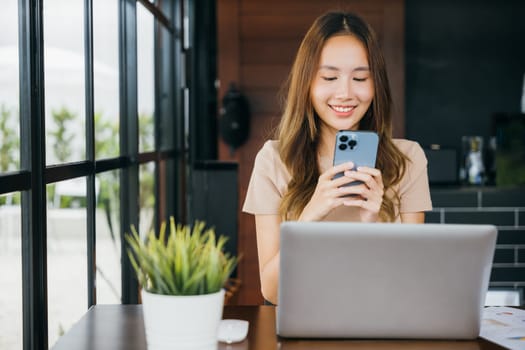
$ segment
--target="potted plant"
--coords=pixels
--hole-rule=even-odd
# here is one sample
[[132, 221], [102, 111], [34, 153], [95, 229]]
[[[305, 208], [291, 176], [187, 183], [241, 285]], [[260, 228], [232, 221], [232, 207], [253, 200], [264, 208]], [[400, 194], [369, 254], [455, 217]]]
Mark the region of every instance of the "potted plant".
[[129, 244], [128, 254], [142, 289], [142, 299], [144, 314], [144, 319], [148, 349], [216, 349], [218, 325], [221, 319], [225, 292], [223, 287], [237, 263], [237, 258], [224, 252], [224, 245], [227, 239], [224, 235], [217, 239], [213, 228], [205, 228], [205, 222], [195, 222], [192, 228], [186, 225], [175, 224], [174, 218], [170, 217], [169, 232], [166, 232], [166, 222], [162, 223], [158, 237], [151, 231], [143, 241], [133, 226], [131, 234], [127, 234], [126, 239]]

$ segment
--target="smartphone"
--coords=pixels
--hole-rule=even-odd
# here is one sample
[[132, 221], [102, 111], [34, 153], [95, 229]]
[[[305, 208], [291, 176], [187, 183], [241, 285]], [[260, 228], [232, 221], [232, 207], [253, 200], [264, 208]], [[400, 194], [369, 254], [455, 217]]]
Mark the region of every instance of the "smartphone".
[[[378, 145], [378, 136], [375, 132], [369, 131], [360, 131], [342, 130], [337, 132], [335, 146], [333, 164], [334, 166], [343, 163], [351, 161], [354, 163], [354, 170], [360, 166], [375, 167]], [[344, 185], [347, 186], [360, 184], [362, 181], [354, 181]], [[335, 175], [334, 179], [343, 176], [342, 172]]]

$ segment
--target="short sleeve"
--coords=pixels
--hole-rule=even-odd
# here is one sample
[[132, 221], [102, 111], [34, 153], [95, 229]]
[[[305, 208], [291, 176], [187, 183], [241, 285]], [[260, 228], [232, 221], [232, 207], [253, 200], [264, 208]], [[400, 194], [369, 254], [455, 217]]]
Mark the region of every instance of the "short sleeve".
[[416, 212], [427, 211], [432, 209], [431, 199], [428, 179], [427, 160], [423, 150], [417, 142], [403, 140], [403, 147], [400, 147], [403, 152], [409, 159], [405, 174], [399, 186], [400, 206], [400, 213]]
[[277, 141], [267, 141], [256, 156], [245, 200], [243, 207], [243, 211], [251, 214], [274, 215], [278, 215], [279, 206], [288, 182], [286, 181], [284, 167], [279, 157], [277, 150]]

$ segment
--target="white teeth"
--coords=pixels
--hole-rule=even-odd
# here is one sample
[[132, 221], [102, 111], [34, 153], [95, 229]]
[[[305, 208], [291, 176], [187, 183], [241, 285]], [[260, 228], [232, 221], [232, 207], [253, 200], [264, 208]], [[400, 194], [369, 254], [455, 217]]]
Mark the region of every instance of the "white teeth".
[[350, 111], [354, 108], [352, 107], [348, 107], [336, 106], [332, 106], [333, 109], [338, 112], [345, 113]]

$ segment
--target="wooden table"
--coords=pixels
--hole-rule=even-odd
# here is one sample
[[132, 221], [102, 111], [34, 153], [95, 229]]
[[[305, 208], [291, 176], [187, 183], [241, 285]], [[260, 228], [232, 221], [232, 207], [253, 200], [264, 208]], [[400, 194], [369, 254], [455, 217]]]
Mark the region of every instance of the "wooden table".
[[[276, 337], [275, 328], [275, 306], [225, 306], [222, 318], [235, 318], [248, 320], [250, 323], [248, 336], [246, 340], [240, 343], [230, 344], [218, 343], [218, 350], [305, 350], [312, 349], [321, 350], [325, 349], [334, 350], [343, 349], [384, 350], [398, 349], [409, 350], [421, 349], [436, 350], [475, 350], [504, 349], [504, 348], [480, 338], [472, 341], [432, 341], [410, 340], [289, 340]], [[59, 340], [53, 348], [55, 350], [82, 350], [86, 349], [107, 350], [147, 350], [143, 321], [142, 305], [95, 305], [63, 336]]]

